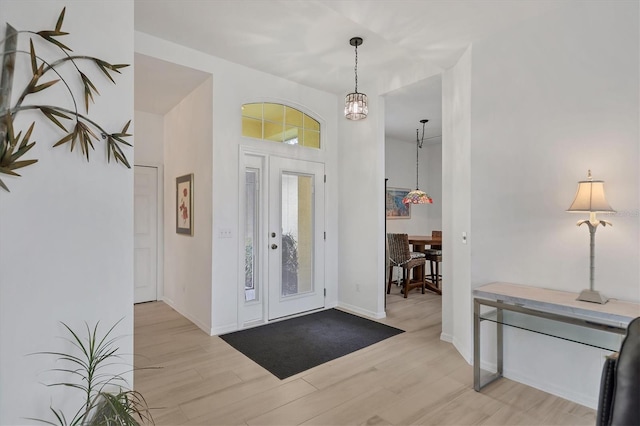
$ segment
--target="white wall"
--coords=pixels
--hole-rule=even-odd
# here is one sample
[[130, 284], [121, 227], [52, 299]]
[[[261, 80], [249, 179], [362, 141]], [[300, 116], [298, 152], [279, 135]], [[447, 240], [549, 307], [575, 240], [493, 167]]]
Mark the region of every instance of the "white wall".
[[[118, 344], [123, 354], [133, 353], [133, 172], [122, 165], [107, 162], [104, 141], [97, 141], [89, 163], [82, 157], [77, 146], [72, 154], [67, 146], [52, 148], [62, 133], [37, 114], [20, 113], [16, 117], [16, 130], [25, 130], [32, 121], [37, 120], [32, 139], [38, 142], [25, 158], [38, 158], [38, 164], [22, 169], [20, 178], [4, 178], [12, 193], [0, 192], [0, 424], [30, 424], [26, 417], [52, 418], [48, 407], [78, 407], [69, 397], [70, 389], [48, 388], [41, 383], [53, 379], [45, 371], [55, 366], [50, 357], [26, 355], [38, 351], [69, 351], [71, 346], [58, 337], [65, 335], [60, 320], [79, 330], [87, 323], [92, 325], [99, 321], [102, 327], [108, 327], [123, 318], [114, 335], [123, 337]], [[71, 33], [63, 39], [76, 53], [93, 55], [114, 63], [133, 63], [133, 1], [120, 1], [117, 8], [109, 2], [0, 0], [1, 21], [0, 34], [5, 34], [5, 21], [19, 29], [31, 30], [52, 29], [62, 8], [67, 7], [63, 30]], [[124, 124], [133, 117], [133, 67], [123, 69], [114, 86], [91, 64], [82, 63], [81, 67], [92, 79], [100, 92], [90, 110], [90, 117], [110, 131], [120, 131]], [[37, 101], [71, 108], [71, 103], [62, 86], [40, 93]], [[19, 94], [17, 88], [30, 74], [28, 56], [18, 57], [14, 101]], [[82, 105], [82, 90], [74, 76], [69, 81]], [[52, 51], [39, 48], [42, 42], [33, 39], [38, 53], [48, 55]], [[130, 163], [134, 164], [133, 149], [125, 150]], [[28, 50], [28, 38], [24, 37], [18, 47]], [[124, 362], [132, 363], [131, 355], [124, 355]], [[125, 372], [125, 377], [132, 379], [132, 374]]]
[[586, 216], [565, 213], [574, 197], [578, 181], [586, 178], [587, 169], [592, 169], [595, 178], [605, 180], [608, 201], [619, 211], [637, 213], [607, 216], [615, 226], [598, 229], [596, 249], [596, 286], [615, 298], [640, 301], [640, 279], [637, 266], [640, 255], [638, 238], [638, 131], [639, 47], [637, 2], [584, 2], [548, 15], [543, 22], [534, 21], [515, 30], [474, 46], [472, 92], [472, 200], [475, 256], [472, 267], [473, 286], [497, 279], [577, 292], [588, 286], [588, 230], [574, 225]]
[[[461, 354], [469, 361], [471, 351], [469, 330], [471, 314], [470, 273], [471, 267], [471, 245], [473, 241], [470, 223], [471, 211], [471, 183], [470, 178], [471, 170], [470, 151], [471, 131], [470, 120], [471, 98], [471, 48], [468, 48], [453, 68], [443, 74], [443, 175], [442, 179], [443, 203], [443, 258], [449, 259], [443, 263], [443, 276], [448, 277], [448, 285], [443, 286], [442, 305], [442, 338], [453, 343]], [[461, 237], [463, 232], [467, 233], [468, 243], [464, 244]]]
[[[164, 224], [165, 246], [164, 291], [163, 300], [206, 332], [211, 333], [212, 230], [212, 80], [210, 77], [164, 116], [164, 154], [165, 162], [164, 185]], [[193, 236], [176, 233], [176, 178], [193, 173], [193, 209], [192, 213], [193, 227]]]
[[[425, 205], [411, 205], [411, 219], [387, 219], [387, 232], [394, 233], [406, 233], [412, 235], [431, 235], [431, 230], [442, 230], [442, 146], [441, 139], [437, 138], [425, 143], [419, 151], [419, 187], [433, 199], [433, 203]], [[385, 142], [385, 176], [389, 179], [386, 186], [410, 189], [415, 189], [416, 181], [415, 157], [416, 145], [415, 141], [411, 143], [387, 138]]]
[[164, 116], [143, 111], [135, 110], [136, 138], [136, 143], [134, 147], [136, 163], [136, 165], [163, 165], [164, 161]]
[[[571, 4], [473, 45], [471, 64], [471, 235], [471, 267], [470, 288], [462, 287], [467, 295], [454, 296], [453, 318], [466, 320], [461, 328], [454, 324], [454, 339], [463, 343], [459, 348], [468, 359], [471, 334], [470, 304], [467, 296], [472, 288], [496, 280], [576, 292], [588, 286], [588, 230], [574, 226], [577, 220], [586, 218], [564, 212], [573, 199], [578, 181], [585, 178], [587, 169], [592, 169], [595, 178], [605, 180], [608, 200], [620, 213], [605, 217], [615, 226], [598, 229], [596, 248], [596, 287], [613, 298], [640, 301], [638, 192], [639, 182], [639, 71], [638, 2], [609, 2], [592, 1]], [[601, 358], [584, 347], [569, 355], [557, 339], [543, 344], [533, 337], [528, 340], [507, 335], [506, 352], [512, 355], [505, 365], [505, 375], [590, 406], [596, 406]], [[463, 309], [461, 317], [454, 312]]]
[[[339, 122], [339, 163], [340, 171], [339, 236], [340, 262], [339, 266], [340, 286], [339, 302], [342, 306], [373, 317], [384, 317], [385, 238], [384, 229], [385, 222], [384, 165], [384, 99], [369, 92], [369, 115], [365, 120], [351, 121], [342, 118]], [[341, 99], [336, 105], [343, 104]]]
[[[244, 265], [238, 262], [241, 252], [239, 241], [239, 157], [240, 147], [249, 151], [282, 155], [289, 155], [306, 160], [324, 162], [327, 176], [325, 207], [326, 211], [325, 223], [327, 234], [325, 245], [325, 280], [327, 288], [326, 306], [336, 306], [338, 298], [338, 188], [336, 104], [336, 96], [313, 89], [244, 67], [138, 32], [135, 39], [135, 52], [213, 74], [212, 149], [212, 210], [211, 333], [218, 334], [238, 329], [238, 286], [244, 284]], [[253, 140], [241, 137], [241, 107], [243, 103], [264, 101], [279, 102], [291, 105], [319, 119], [322, 127], [323, 149], [316, 151]], [[219, 238], [219, 230], [232, 230], [232, 238]], [[165, 151], [165, 163], [169, 157]], [[170, 176], [167, 169], [165, 175]], [[196, 233], [198, 228], [196, 217]]]

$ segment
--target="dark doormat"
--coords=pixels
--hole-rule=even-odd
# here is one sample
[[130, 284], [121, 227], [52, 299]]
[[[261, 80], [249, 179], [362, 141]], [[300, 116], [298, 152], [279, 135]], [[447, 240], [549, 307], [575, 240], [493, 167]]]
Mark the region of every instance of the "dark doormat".
[[328, 310], [252, 328], [219, 336], [236, 349], [269, 371], [278, 378], [283, 379], [368, 346], [403, 332], [402, 330], [335, 309]]

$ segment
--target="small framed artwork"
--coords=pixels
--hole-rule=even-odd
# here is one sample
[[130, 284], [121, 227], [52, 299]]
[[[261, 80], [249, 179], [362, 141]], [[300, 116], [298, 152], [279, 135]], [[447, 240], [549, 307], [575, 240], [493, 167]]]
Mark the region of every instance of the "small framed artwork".
[[180, 234], [193, 235], [193, 174], [176, 177], [176, 233]]
[[386, 219], [410, 219], [411, 215], [411, 204], [403, 204], [402, 200], [410, 191], [409, 189], [399, 188], [387, 188], [386, 193]]

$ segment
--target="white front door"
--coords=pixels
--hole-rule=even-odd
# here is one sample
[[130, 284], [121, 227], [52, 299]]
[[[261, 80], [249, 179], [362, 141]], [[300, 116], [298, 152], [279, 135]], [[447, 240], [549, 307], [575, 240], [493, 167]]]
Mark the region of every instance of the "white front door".
[[158, 213], [157, 209], [158, 195], [158, 171], [157, 167], [135, 166], [134, 173], [134, 303], [153, 301], [157, 300], [157, 254], [158, 250], [157, 243], [157, 229]]
[[271, 156], [269, 160], [268, 236], [267, 240], [268, 262], [268, 319], [270, 320], [317, 309], [324, 308], [324, 164]]

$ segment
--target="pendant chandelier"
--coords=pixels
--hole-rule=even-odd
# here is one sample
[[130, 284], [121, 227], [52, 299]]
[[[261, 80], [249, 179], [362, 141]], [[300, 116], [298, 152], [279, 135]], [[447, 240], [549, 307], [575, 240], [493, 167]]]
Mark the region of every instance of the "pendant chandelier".
[[427, 194], [419, 189], [418, 180], [419, 163], [418, 156], [419, 149], [423, 147], [424, 138], [425, 126], [428, 121], [427, 119], [423, 119], [419, 121], [422, 123], [422, 136], [423, 137], [419, 138], [419, 129], [416, 129], [416, 189], [411, 191], [403, 198], [402, 202], [405, 204], [429, 204], [433, 203], [432, 198]]
[[363, 39], [360, 37], [354, 37], [350, 39], [350, 45], [355, 47], [355, 91], [345, 96], [345, 118], [352, 120], [358, 120], [366, 118], [368, 113], [368, 102], [366, 94], [358, 93], [358, 83], [357, 66], [358, 62], [357, 47], [363, 44]]

